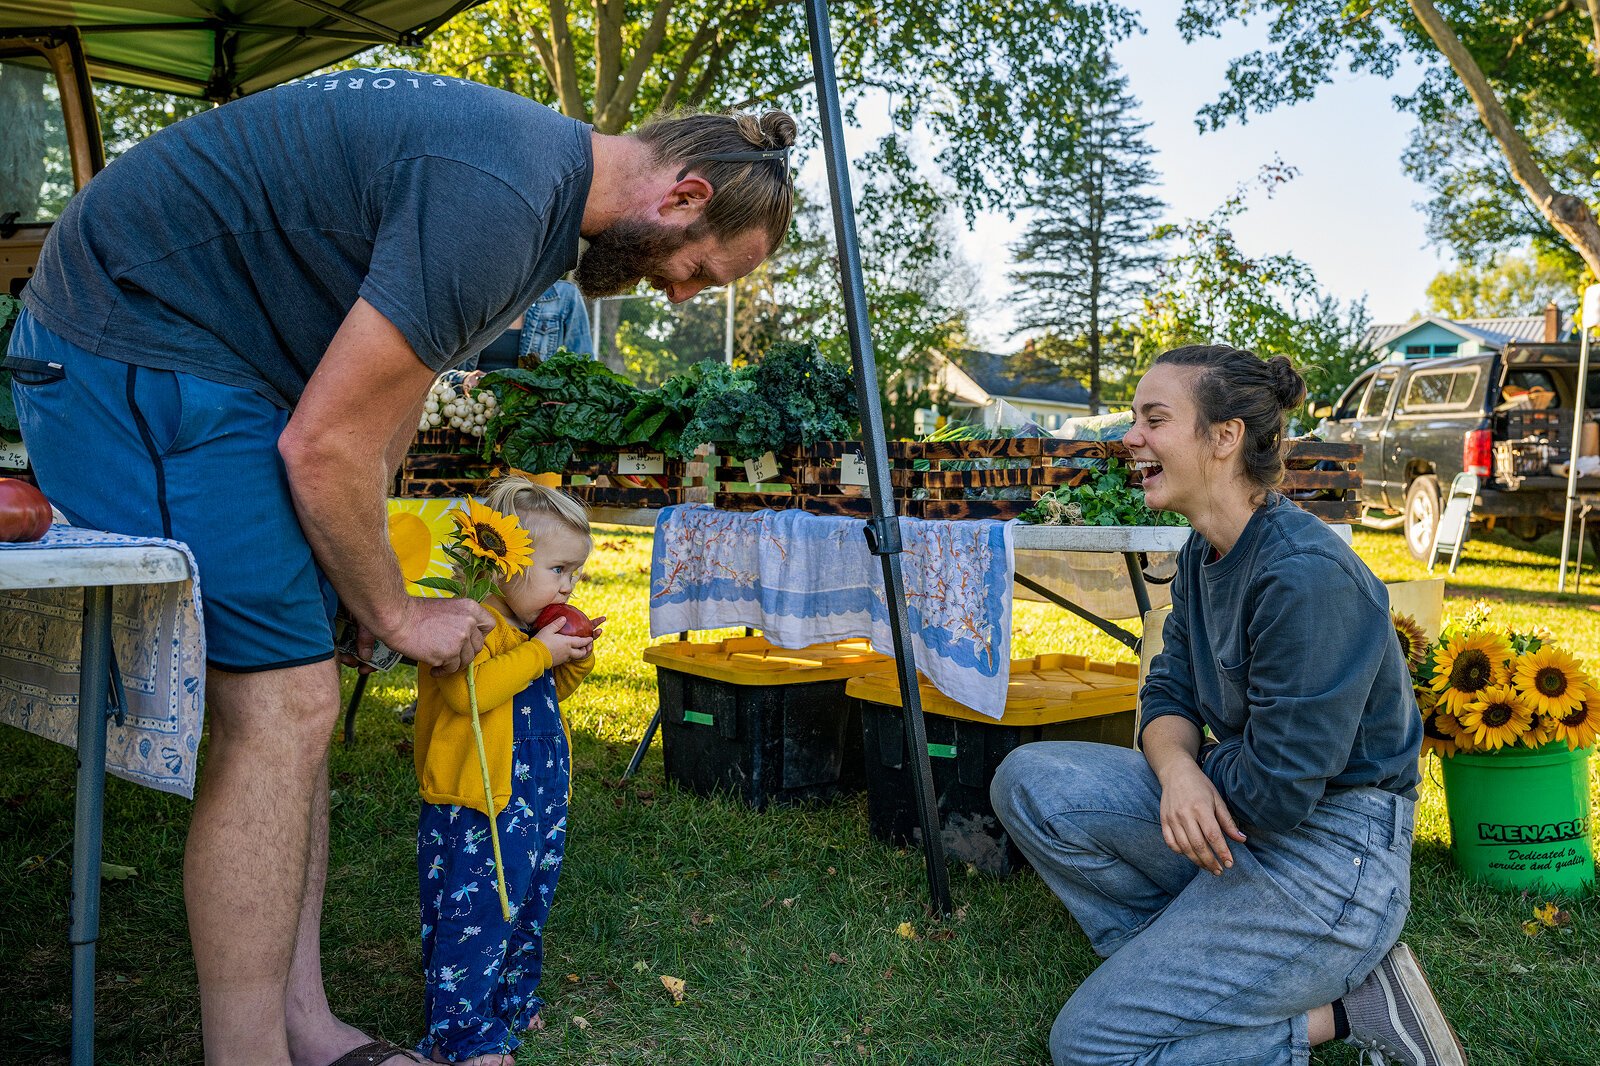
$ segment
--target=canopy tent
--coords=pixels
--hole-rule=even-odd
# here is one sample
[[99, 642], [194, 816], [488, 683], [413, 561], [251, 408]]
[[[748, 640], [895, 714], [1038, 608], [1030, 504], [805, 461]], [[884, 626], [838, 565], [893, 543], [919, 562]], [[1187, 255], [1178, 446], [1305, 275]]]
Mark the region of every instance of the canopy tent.
[[[257, 91], [334, 64], [377, 44], [413, 44], [480, 0], [175, 0], [0, 0], [0, 32], [76, 27], [92, 79], [222, 101]], [[900, 558], [901, 532], [892, 497], [874, 352], [870, 333], [830, 25], [826, 0], [805, 0], [805, 5], [863, 439], [873, 513], [865, 529], [870, 550], [881, 558], [929, 889], [934, 911], [945, 916], [952, 910], [935, 800]]]
[[0, 31], [71, 26], [79, 30], [93, 80], [221, 101], [255, 92], [339, 62], [377, 44], [413, 45], [477, 0], [135, 0], [0, 0]]

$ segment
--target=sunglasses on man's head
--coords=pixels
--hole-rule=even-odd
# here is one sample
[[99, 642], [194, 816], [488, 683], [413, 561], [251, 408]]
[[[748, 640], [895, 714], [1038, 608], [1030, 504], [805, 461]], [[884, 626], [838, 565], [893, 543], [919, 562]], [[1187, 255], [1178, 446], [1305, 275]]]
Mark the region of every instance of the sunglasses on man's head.
[[753, 162], [767, 160], [781, 161], [785, 178], [789, 178], [789, 161], [790, 147], [776, 149], [740, 151], [716, 153], [695, 157], [679, 172], [676, 180], [680, 181], [696, 166], [703, 163], [717, 161], [742, 162]]

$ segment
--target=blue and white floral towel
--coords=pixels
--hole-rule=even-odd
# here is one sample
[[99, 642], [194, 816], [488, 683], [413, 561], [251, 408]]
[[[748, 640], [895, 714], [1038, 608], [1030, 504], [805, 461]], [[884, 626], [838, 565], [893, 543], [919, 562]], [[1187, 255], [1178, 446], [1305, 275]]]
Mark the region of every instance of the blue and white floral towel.
[[[112, 643], [128, 700], [125, 724], [108, 723], [107, 771], [142, 785], [193, 798], [197, 751], [202, 729], [204, 701], [205, 641], [198, 579], [187, 581], [113, 587]], [[69, 746], [76, 745], [83, 597], [81, 588], [0, 590], [0, 721]], [[41, 541], [14, 547], [34, 549], [116, 548], [158, 545], [180, 549], [187, 558], [191, 576], [199, 571], [186, 545], [170, 540], [126, 536], [56, 524]], [[6, 565], [5, 545], [0, 545], [0, 568]]]
[[[791, 648], [853, 637], [868, 637], [879, 653], [894, 654], [880, 561], [867, 552], [862, 520], [789, 511], [727, 512], [699, 504], [665, 508], [657, 520], [651, 575], [651, 635], [741, 626], [757, 628], [775, 645]], [[1011, 524], [997, 521], [927, 521], [903, 518], [903, 569], [916, 665], [936, 689], [962, 704], [998, 719], [1003, 713], [1010, 666], [1013, 547]]]

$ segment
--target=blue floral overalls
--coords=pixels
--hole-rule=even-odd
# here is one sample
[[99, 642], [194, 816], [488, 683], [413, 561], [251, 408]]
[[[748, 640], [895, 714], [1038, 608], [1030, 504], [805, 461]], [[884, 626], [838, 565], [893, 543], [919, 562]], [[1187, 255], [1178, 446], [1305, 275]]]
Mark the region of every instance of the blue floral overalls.
[[426, 1056], [436, 1049], [450, 1062], [478, 1055], [512, 1053], [543, 1004], [535, 992], [542, 972], [542, 934], [559, 876], [565, 844], [570, 775], [568, 743], [559, 714], [553, 672], [547, 671], [515, 697], [511, 799], [497, 820], [513, 919], [503, 920], [497, 895], [495, 865], [486, 814], [470, 808], [423, 803], [419, 820], [418, 859], [427, 1034], [417, 1048]]

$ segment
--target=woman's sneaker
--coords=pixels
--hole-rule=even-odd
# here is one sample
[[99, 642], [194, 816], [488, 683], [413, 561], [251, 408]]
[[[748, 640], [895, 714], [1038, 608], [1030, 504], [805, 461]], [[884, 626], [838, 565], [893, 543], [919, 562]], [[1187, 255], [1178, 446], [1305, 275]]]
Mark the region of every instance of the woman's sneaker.
[[1402, 1066], [1466, 1066], [1464, 1051], [1448, 1023], [1413, 952], [1404, 943], [1397, 943], [1368, 978], [1342, 999], [1350, 1031], [1347, 1043], [1370, 1053], [1377, 1066], [1393, 1063]]

